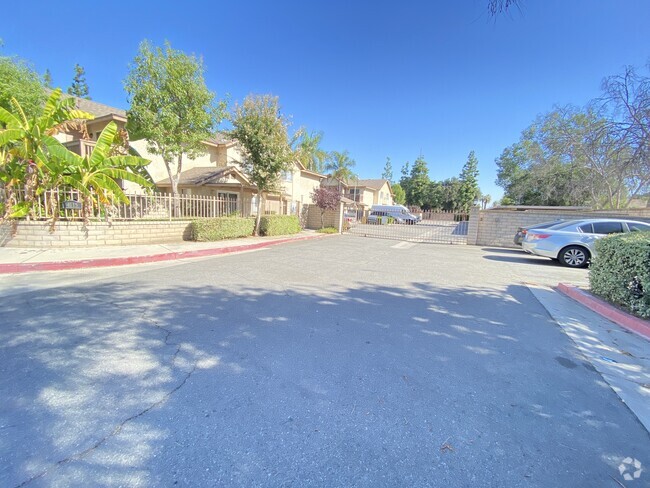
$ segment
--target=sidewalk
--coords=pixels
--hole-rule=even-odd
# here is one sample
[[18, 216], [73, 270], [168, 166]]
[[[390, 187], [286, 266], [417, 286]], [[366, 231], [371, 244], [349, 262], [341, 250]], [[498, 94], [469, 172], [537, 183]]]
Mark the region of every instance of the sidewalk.
[[35, 248], [0, 248], [0, 274], [7, 274], [40, 271], [51, 271], [138, 264], [210, 256], [254, 250], [290, 242], [321, 238], [326, 235], [310, 231], [302, 231], [301, 233], [289, 236], [267, 237], [253, 237], [213, 242], [183, 242], [163, 244], [145, 245], [39, 249]]

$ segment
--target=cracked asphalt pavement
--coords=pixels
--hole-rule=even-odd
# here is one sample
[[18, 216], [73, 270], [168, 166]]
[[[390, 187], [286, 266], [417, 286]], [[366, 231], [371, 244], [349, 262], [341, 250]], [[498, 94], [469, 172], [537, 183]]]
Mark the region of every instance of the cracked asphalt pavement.
[[[511, 250], [424, 244], [343, 236], [280, 246], [249, 253], [178, 262], [107, 269], [3, 276], [0, 292], [0, 487], [178, 486], [339, 486], [603, 487], [650, 486], [650, 434], [615, 391], [591, 361], [592, 340], [584, 334], [591, 319], [579, 305], [551, 298], [548, 286], [563, 282], [585, 284], [587, 271], [564, 269], [549, 261]], [[617, 469], [626, 457], [639, 460], [644, 468], [637, 480], [626, 482]], [[647, 341], [625, 336], [627, 353], [649, 357]], [[644, 362], [635, 362], [633, 374], [643, 396]]]

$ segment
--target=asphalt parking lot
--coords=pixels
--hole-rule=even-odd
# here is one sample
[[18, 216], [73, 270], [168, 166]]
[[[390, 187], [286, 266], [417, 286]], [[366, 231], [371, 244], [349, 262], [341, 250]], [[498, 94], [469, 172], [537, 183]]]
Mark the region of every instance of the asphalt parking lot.
[[[550, 261], [513, 250], [401, 242], [352, 236], [337, 236], [314, 241], [298, 242], [254, 252], [171, 263], [3, 277], [0, 294], [0, 486], [467, 486], [478, 487], [621, 486], [620, 463], [629, 456], [650, 467], [650, 434], [555, 317], [564, 312], [588, 329], [590, 318], [562, 301], [551, 312], [541, 303], [559, 281], [584, 285], [588, 271], [563, 268]], [[630, 486], [647, 486], [650, 474], [643, 472]]]

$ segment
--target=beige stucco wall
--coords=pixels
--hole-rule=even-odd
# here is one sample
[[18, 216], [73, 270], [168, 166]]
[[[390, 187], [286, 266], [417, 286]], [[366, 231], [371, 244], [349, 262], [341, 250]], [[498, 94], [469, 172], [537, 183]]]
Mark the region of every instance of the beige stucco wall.
[[392, 205], [393, 203], [388, 183], [384, 183], [384, 185], [375, 193], [376, 199], [374, 203], [380, 205]]
[[311, 195], [315, 189], [320, 187], [322, 178], [313, 174], [301, 171], [298, 165], [294, 165], [292, 172], [292, 177], [290, 181], [282, 180], [282, 187], [284, 195], [293, 203], [294, 211], [298, 211], [300, 206], [311, 204], [312, 200]]

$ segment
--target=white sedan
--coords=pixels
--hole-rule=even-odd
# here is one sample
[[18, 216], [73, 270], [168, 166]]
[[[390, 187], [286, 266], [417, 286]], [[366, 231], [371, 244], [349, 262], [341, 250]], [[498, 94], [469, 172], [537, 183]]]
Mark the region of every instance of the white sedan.
[[522, 243], [523, 250], [529, 253], [550, 258], [558, 261], [565, 266], [577, 268], [587, 267], [591, 258], [595, 255], [595, 240], [610, 234], [630, 232], [650, 232], [650, 223], [620, 219], [584, 219], [567, 221], [548, 228], [540, 229], [529, 229]]

